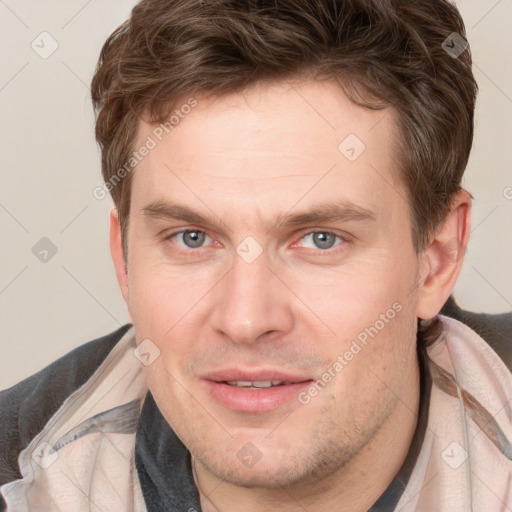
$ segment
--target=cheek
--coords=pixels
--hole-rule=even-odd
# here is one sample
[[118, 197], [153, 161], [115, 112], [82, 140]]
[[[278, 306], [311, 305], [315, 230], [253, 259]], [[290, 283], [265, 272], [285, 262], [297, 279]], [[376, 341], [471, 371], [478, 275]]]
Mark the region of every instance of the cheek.
[[[157, 346], [160, 352], [158, 362], [162, 368], [157, 365], [153, 368], [148, 368], [148, 377], [158, 386], [167, 381], [172, 375], [180, 380], [188, 367], [198, 345], [205, 336], [203, 332], [208, 314], [205, 308], [208, 291], [213, 285], [204, 272], [191, 272], [187, 270], [174, 268], [166, 264], [142, 265], [139, 259], [133, 266], [134, 270], [129, 277], [130, 292], [128, 306], [138, 341], [149, 339]], [[174, 382], [171, 377], [170, 385]]]
[[189, 314], [194, 305], [204, 296], [208, 288], [209, 281], [205, 278], [204, 273], [196, 272], [162, 263], [143, 262], [141, 258], [134, 258], [128, 274], [129, 295], [128, 306], [135, 324], [139, 326], [151, 325], [152, 329], [159, 328], [165, 333]]
[[379, 322], [382, 315], [386, 315], [385, 321], [396, 316], [396, 309], [405, 309], [414, 297], [415, 277], [416, 268], [411, 259], [407, 260], [400, 255], [394, 258], [388, 254], [364, 260], [360, 258], [346, 265], [335, 268], [317, 268], [311, 271], [297, 272], [296, 268], [286, 277], [286, 281], [305, 305], [338, 336], [355, 336], [358, 331]]
[[[301, 283], [297, 282], [297, 294], [320, 319], [321, 323], [315, 317], [308, 327], [313, 331], [319, 332], [323, 325], [329, 326], [329, 332], [317, 349], [322, 351], [330, 366], [332, 372], [336, 374], [333, 388], [338, 396], [345, 395], [346, 403], [351, 403], [351, 394], [356, 393], [358, 397], [366, 397], [370, 402], [387, 388], [396, 389], [403, 378], [402, 371], [408, 366], [415, 340], [416, 325], [415, 306], [416, 294], [410, 292], [414, 287], [415, 268], [413, 259], [400, 254], [394, 259], [388, 257], [374, 258], [370, 261], [358, 262], [342, 270], [317, 272], [309, 277], [305, 275]], [[341, 363], [333, 367], [336, 362]]]
[[363, 314], [355, 312], [349, 326], [331, 349], [333, 355], [330, 359], [340, 362], [343, 368], [333, 381], [332, 393], [349, 413], [361, 421], [368, 418], [378, 410], [384, 410], [403, 393], [403, 387], [411, 362], [415, 356], [415, 329], [416, 321], [409, 305], [384, 310], [384, 320], [374, 320], [373, 315]]

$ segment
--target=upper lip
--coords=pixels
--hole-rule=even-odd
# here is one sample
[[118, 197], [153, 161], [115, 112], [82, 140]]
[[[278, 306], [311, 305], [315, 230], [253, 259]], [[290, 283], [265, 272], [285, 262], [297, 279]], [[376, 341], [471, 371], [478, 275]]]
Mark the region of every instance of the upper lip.
[[275, 369], [262, 369], [258, 370], [254, 369], [226, 368], [204, 373], [201, 377], [202, 379], [212, 381], [219, 382], [242, 381], [255, 382], [276, 381], [296, 383], [303, 382], [311, 380], [311, 377], [291, 373]]

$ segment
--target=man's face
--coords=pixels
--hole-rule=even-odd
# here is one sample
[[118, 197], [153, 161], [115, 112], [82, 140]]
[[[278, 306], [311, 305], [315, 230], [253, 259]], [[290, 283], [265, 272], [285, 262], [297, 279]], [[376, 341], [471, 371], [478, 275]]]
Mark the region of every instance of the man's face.
[[[392, 111], [372, 111], [352, 104], [334, 82], [305, 82], [292, 86], [287, 83], [261, 85], [241, 93], [213, 99], [195, 97], [198, 103], [160, 142], [154, 135], [155, 127], [141, 122], [135, 147], [144, 145], [149, 135], [158, 143], [134, 170], [128, 237], [128, 285], [125, 296], [139, 343], [147, 338], [159, 348], [160, 356], [144, 369], [150, 390], [167, 421], [202, 466], [217, 476], [239, 485], [272, 487], [319, 478], [344, 466], [384, 428], [391, 428], [411, 381], [416, 358], [415, 347], [418, 259], [413, 247], [406, 192], [399, 179], [394, 150], [396, 130]], [[180, 218], [177, 205], [210, 220]], [[305, 215], [337, 210], [339, 214], [309, 220]]]

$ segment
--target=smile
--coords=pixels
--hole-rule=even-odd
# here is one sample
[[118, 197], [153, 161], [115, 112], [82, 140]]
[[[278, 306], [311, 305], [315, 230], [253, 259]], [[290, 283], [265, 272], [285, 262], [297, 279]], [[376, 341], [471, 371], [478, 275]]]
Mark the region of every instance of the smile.
[[299, 382], [281, 381], [274, 380], [258, 381], [239, 380], [233, 381], [218, 381], [202, 380], [208, 394], [213, 398], [215, 402], [223, 407], [234, 411], [252, 413], [260, 413], [274, 411], [286, 405], [294, 402], [298, 404], [298, 395], [309, 387], [313, 381], [307, 380]]

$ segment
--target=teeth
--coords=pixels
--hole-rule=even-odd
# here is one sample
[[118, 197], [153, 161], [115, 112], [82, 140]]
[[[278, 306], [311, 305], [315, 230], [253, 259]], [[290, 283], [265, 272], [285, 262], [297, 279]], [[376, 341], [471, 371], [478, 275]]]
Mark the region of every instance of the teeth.
[[228, 381], [227, 384], [233, 386], [247, 388], [259, 389], [264, 388], [268, 388], [274, 386], [278, 386], [287, 383], [282, 381], [272, 380], [274, 381]]

